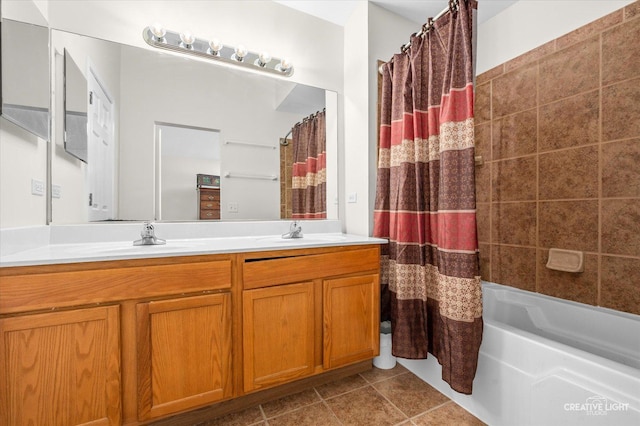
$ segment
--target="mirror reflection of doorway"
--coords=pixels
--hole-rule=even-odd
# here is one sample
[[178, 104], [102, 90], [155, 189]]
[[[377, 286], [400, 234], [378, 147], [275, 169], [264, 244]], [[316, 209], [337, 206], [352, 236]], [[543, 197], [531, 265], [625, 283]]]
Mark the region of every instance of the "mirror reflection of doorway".
[[114, 195], [115, 197], [115, 135], [114, 112], [116, 106], [106, 87], [98, 76], [94, 67], [91, 63], [89, 67], [88, 88], [90, 94], [89, 99], [89, 114], [88, 121], [89, 125], [87, 155], [88, 159], [87, 178], [89, 207], [88, 216], [89, 221], [96, 221], [111, 220], [116, 217]]
[[220, 176], [221, 155], [220, 130], [189, 127], [163, 123], [156, 125], [155, 134], [158, 160], [156, 174], [156, 220], [170, 220], [178, 221], [185, 220], [194, 221], [199, 219], [197, 180], [197, 174], [215, 175]]

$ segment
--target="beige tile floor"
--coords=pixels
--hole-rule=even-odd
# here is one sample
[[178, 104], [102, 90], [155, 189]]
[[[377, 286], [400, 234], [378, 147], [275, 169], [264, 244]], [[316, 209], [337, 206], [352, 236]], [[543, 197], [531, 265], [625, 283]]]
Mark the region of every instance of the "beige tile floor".
[[217, 418], [201, 424], [200, 426], [283, 426], [360, 425], [364, 426], [423, 425], [442, 425], [471, 426], [485, 424], [466, 411], [435, 389], [398, 364], [394, 369], [388, 370], [374, 369], [341, 380], [306, 390], [297, 394], [256, 406], [237, 413]]

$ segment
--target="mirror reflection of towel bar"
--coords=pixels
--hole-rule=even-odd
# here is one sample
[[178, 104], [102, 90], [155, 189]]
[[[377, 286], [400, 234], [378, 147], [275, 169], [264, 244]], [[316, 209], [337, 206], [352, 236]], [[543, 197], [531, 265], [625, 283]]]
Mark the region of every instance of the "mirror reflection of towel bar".
[[223, 177], [230, 178], [239, 178], [250, 179], [267, 180], [271, 180], [273, 181], [278, 180], [278, 176], [274, 175], [255, 175], [236, 173], [226, 172]]
[[256, 143], [240, 141], [230, 140], [228, 140], [224, 142], [227, 145], [232, 144], [249, 146], [261, 148], [272, 149], [276, 149], [276, 147], [271, 145], [267, 145]]

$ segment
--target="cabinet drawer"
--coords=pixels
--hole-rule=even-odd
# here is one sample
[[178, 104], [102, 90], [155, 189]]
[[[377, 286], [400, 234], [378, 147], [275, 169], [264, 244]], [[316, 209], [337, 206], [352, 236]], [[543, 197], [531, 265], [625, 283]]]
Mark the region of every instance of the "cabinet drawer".
[[220, 202], [218, 201], [201, 201], [200, 206], [201, 210], [219, 210], [220, 208]]
[[379, 247], [362, 249], [349, 250], [313, 255], [254, 260], [249, 262], [245, 262], [243, 266], [244, 289], [256, 288], [303, 281], [361, 272], [377, 271], [379, 267]]
[[200, 213], [200, 219], [220, 219], [220, 213], [219, 211], [211, 210], [201, 210]]
[[0, 314], [19, 312], [57, 307], [62, 307], [122, 300], [136, 299], [171, 294], [195, 292], [231, 288], [232, 260], [222, 260], [162, 265], [125, 267], [93, 270], [57, 272], [9, 276], [3, 276], [0, 288]]
[[206, 201], [220, 201], [220, 195], [218, 191], [212, 192], [203, 192], [201, 191], [200, 195], [200, 199], [203, 203]]

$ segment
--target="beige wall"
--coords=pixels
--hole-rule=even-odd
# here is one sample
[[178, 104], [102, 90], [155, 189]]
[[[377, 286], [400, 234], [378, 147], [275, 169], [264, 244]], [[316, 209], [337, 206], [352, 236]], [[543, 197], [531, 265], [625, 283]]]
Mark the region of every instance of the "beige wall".
[[[640, 1], [630, 5], [496, 67], [478, 76], [476, 92], [476, 136], [477, 154], [483, 157], [485, 163], [477, 168], [478, 222], [482, 277], [487, 280], [554, 296], [640, 314], [640, 152], [640, 43]], [[549, 270], [545, 268], [549, 247], [585, 251], [585, 272], [576, 274]]]

